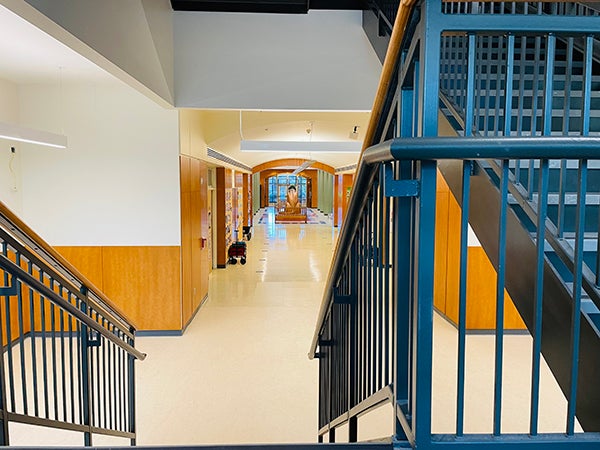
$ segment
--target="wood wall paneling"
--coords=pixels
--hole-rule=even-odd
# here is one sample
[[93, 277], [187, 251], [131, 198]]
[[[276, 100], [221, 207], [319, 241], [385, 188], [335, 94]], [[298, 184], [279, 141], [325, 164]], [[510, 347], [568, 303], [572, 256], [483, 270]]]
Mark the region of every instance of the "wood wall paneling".
[[181, 266], [182, 288], [182, 298], [181, 300], [183, 323], [191, 316], [193, 310], [192, 301], [192, 236], [192, 225], [190, 220], [192, 208], [192, 195], [190, 191], [186, 193], [181, 193], [181, 214], [182, 218], [181, 223]]
[[202, 207], [203, 209], [201, 194], [201, 165], [199, 160], [195, 159], [192, 162], [192, 182], [191, 205], [191, 216], [190, 218], [192, 231], [190, 244], [192, 261], [191, 268], [192, 289], [191, 306], [190, 316], [184, 317], [184, 325], [187, 324], [200, 302], [202, 294], [201, 280], [202, 274], [202, 250], [201, 246], [202, 238]]
[[[179, 246], [156, 247], [152, 246], [137, 246], [135, 247], [57, 247], [58, 251], [64, 256], [98, 287], [102, 285], [102, 291], [135, 323], [139, 330], [181, 330], [181, 290], [180, 263], [182, 257]], [[50, 306], [46, 305], [46, 328], [50, 329]], [[40, 326], [37, 321], [36, 329]]]
[[243, 181], [242, 190], [244, 198], [243, 213], [243, 226], [252, 226], [252, 189], [251, 185], [252, 181], [251, 174], [247, 173], [243, 173]]
[[208, 244], [208, 240], [211, 231], [209, 222], [210, 218], [208, 214], [209, 207], [208, 176], [208, 165], [202, 161], [199, 161], [200, 171], [200, 191], [199, 195], [200, 207], [200, 213], [201, 241], [198, 243], [200, 248], [201, 260], [199, 291], [194, 300], [194, 309], [198, 309], [197, 308], [208, 294], [209, 274], [211, 270], [211, 250]]
[[191, 157], [182, 157], [181, 179], [186, 191], [181, 193], [182, 255], [182, 262], [181, 267], [183, 283], [182, 300], [182, 320], [184, 327], [189, 322], [202, 301], [208, 293], [208, 250], [208, 246], [203, 244], [209, 233], [207, 209], [208, 171], [206, 164], [202, 161]]
[[343, 221], [347, 213], [349, 204], [349, 193], [351, 190], [353, 185], [354, 175], [352, 174], [342, 174], [342, 188], [341, 207], [341, 211], [340, 226]]
[[226, 176], [225, 168], [219, 167], [216, 170], [216, 211], [212, 212], [216, 215], [217, 229], [216, 234], [217, 240], [216, 244], [217, 248], [217, 267], [222, 268], [226, 267], [227, 260], [226, 253], [227, 252], [226, 245], [225, 205], [226, 183]]
[[147, 247], [103, 247], [103, 256], [104, 291], [108, 297], [125, 310], [139, 326], [141, 330], [182, 330], [181, 303], [181, 257], [180, 246], [163, 246]]
[[342, 175], [334, 175], [334, 194], [333, 198], [334, 202], [333, 207], [333, 223], [334, 227], [338, 227], [341, 223], [342, 211], [342, 190], [343, 192], [342, 183]]
[[453, 323], [458, 323], [458, 307], [460, 264], [460, 207], [450, 192], [447, 194], [448, 202], [447, 231], [446, 272], [446, 291], [445, 314]]
[[434, 305], [442, 314], [448, 314], [446, 308], [447, 282], [446, 284], [447, 270], [448, 244], [448, 192], [438, 192], [436, 200], [436, 214], [434, 270]]
[[63, 246], [53, 247], [72, 264], [90, 281], [99, 289], [103, 291], [102, 258], [102, 247], [98, 246], [71, 246], [67, 247]]
[[[443, 179], [438, 172], [436, 225], [435, 273], [434, 296], [434, 303], [437, 309], [447, 317], [454, 325], [458, 323], [460, 259], [460, 226], [461, 208]], [[472, 246], [467, 249], [467, 330], [491, 330], [495, 328], [496, 301], [496, 272], [482, 247]], [[505, 319], [504, 326], [508, 329], [525, 329], [524, 324], [507, 292], [505, 290]]]

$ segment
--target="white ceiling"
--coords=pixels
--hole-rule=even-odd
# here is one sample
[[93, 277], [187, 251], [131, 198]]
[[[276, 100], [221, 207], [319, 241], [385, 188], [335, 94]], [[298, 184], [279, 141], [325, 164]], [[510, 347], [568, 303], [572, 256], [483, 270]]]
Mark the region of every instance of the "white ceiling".
[[3, 6], [0, 6], [0, 77], [16, 84], [31, 84], [57, 82], [61, 80], [94, 81], [112, 81], [116, 79], [85, 58], [20, 17]]

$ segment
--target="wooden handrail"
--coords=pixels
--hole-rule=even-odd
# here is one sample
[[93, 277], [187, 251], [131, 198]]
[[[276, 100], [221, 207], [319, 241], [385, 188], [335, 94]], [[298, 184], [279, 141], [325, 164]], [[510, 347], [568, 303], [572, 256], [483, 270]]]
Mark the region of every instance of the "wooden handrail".
[[387, 93], [395, 71], [398, 60], [401, 45], [412, 10], [417, 0], [401, 0], [392, 31], [392, 32], [383, 65], [379, 83], [362, 147], [362, 151], [374, 144], [373, 139], [384, 108]]
[[[41, 250], [48, 255], [58, 263], [83, 285], [104, 303], [118, 316], [120, 320], [130, 325], [133, 330], [138, 328], [134, 322], [98, 288], [90, 281], [74, 266], [33, 230], [0, 200], [0, 215], [3, 215], [12, 225], [17, 230], [24, 235]], [[32, 250], [37, 251], [34, 247]]]

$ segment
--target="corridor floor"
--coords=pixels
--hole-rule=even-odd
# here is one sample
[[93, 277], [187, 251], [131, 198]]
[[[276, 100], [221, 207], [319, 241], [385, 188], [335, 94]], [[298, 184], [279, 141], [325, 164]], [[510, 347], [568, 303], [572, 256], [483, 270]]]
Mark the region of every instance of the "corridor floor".
[[315, 440], [317, 427], [316, 415], [318, 362], [308, 360], [307, 355], [337, 232], [331, 225], [276, 224], [269, 219], [265, 225], [255, 225], [247, 251], [247, 265], [228, 265], [226, 269], [215, 269], [211, 275], [208, 299], [182, 337], [172, 338], [139, 338], [136, 345], [150, 356], [138, 366], [139, 444], [294, 442], [310, 442]]

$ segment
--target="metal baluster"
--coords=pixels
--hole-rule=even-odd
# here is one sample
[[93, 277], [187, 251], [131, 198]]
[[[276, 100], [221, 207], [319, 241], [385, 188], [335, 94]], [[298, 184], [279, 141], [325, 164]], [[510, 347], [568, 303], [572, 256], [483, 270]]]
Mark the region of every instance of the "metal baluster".
[[[67, 315], [68, 323], [68, 332], [69, 354], [69, 365], [70, 387], [71, 409], [71, 421], [76, 424], [75, 397], [75, 374], [74, 367], [73, 334], [73, 324], [74, 318], [70, 314]], [[72, 304], [74, 300], [73, 294], [69, 292], [67, 295]]]
[[[108, 402], [105, 406], [107, 410], [107, 418], [108, 420], [106, 425], [109, 429], [113, 427], [113, 392], [114, 388], [112, 374], [112, 354], [113, 346], [112, 342], [107, 341], [107, 355], [105, 355], [105, 359], [104, 363], [106, 372], [104, 373], [108, 380], [108, 387], [106, 395]], [[103, 325], [105, 329], [109, 330], [109, 325], [107, 320], [103, 318]]]
[[[117, 348], [115, 344], [110, 344], [113, 349], [112, 356], [112, 367], [113, 371], [112, 375], [113, 383], [113, 411], [111, 423], [111, 428], [116, 430], [118, 421], [118, 388], [119, 390], [117, 371]], [[109, 325], [109, 327], [113, 329], [110, 331], [114, 333], [114, 326]]]
[[484, 67], [486, 67], [486, 73], [485, 80], [486, 84], [484, 102], [484, 120], [482, 133], [484, 137], [489, 135], [490, 104], [491, 96], [490, 88], [491, 84], [491, 70], [492, 36], [487, 36], [487, 59]]
[[[5, 306], [6, 328], [7, 344], [6, 349], [7, 353], [9, 390], [10, 404], [10, 411], [15, 413], [16, 409], [14, 376], [13, 351], [12, 345], [13, 335], [12, 330], [11, 299], [11, 295], [5, 296]], [[9, 254], [8, 249], [8, 245], [5, 241], [3, 244], [3, 255], [7, 258]], [[9, 276], [6, 271], [4, 274], [4, 285], [9, 287]], [[16, 283], [16, 279], [13, 277], [11, 282]]]
[[385, 385], [392, 383], [391, 364], [390, 357], [391, 353], [390, 348], [391, 343], [390, 324], [390, 272], [391, 268], [390, 259], [390, 253], [392, 248], [389, 237], [390, 231], [389, 227], [390, 223], [391, 203], [390, 199], [384, 196], [384, 216], [383, 220], [385, 237], [384, 242], [386, 243], [385, 250], [385, 259], [382, 263], [384, 267], [384, 274], [385, 278], [384, 287], [384, 332], [386, 340], [384, 359], [386, 379]]
[[496, 319], [495, 342], [495, 376], [494, 399], [494, 429], [493, 434], [497, 436], [501, 434], [502, 381], [503, 363], [504, 312], [504, 293], [506, 262], [506, 224], [508, 201], [509, 160], [503, 160], [502, 167], [501, 187], [500, 188], [501, 198], [499, 224], [498, 261], [496, 299]]
[[[126, 358], [128, 353], [121, 349], [121, 375], [122, 389], [121, 393], [122, 395], [121, 399], [122, 409], [122, 418], [121, 431], [127, 431], [127, 383], [126, 374], [127, 362]], [[121, 334], [121, 338], [126, 342], [126, 336]]]
[[592, 89], [592, 59], [594, 55], [594, 36], [586, 36], [585, 39], [584, 62], [582, 102], [581, 110], [582, 124], [583, 128], [581, 131], [582, 136], [588, 136], [590, 132], [590, 121]]
[[365, 392], [366, 398], [373, 393], [372, 388], [373, 375], [372, 377], [373, 359], [372, 344], [373, 331], [372, 329], [373, 319], [372, 274], [372, 245], [372, 197], [367, 204], [366, 227], [366, 247], [367, 251], [366, 264], [366, 348], [366, 388]]
[[[0, 357], [0, 437], [0, 445], [5, 446], [10, 445], [8, 419], [7, 391], [6, 374], [4, 351]], [[6, 342], [4, 338], [4, 329], [0, 331], [0, 344], [1, 348], [10, 347], [10, 338], [8, 333], [7, 335]], [[9, 287], [8, 281], [9, 279], [7, 271], [4, 271], [4, 280], [3, 287]], [[7, 322], [0, 307], [0, 323], [4, 326]], [[2, 254], [6, 256], [6, 243], [2, 242]], [[4, 296], [4, 302], [7, 303], [9, 295]]]
[[[131, 440], [131, 445], [136, 445], [136, 425], [135, 402], [135, 364], [134, 366], [135, 358], [130, 354], [127, 355], [128, 363], [128, 402], [129, 420], [129, 424], [128, 431], [132, 433], [134, 437]], [[134, 345], [134, 338], [128, 338], [129, 344]]]
[[[23, 284], [18, 280], [13, 279], [13, 283], [16, 283], [17, 289], [17, 303], [18, 325], [18, 341], [20, 353], [20, 363], [21, 385], [23, 408], [23, 414], [28, 415], [28, 398], [27, 379], [25, 359], [25, 340], [24, 325], [23, 302]], [[15, 262], [18, 267], [22, 267], [21, 252], [16, 252]]]
[[581, 299], [582, 289], [582, 277], [584, 246], [585, 216], [586, 193], [587, 187], [587, 160], [579, 160], [576, 229], [574, 256], [573, 297], [571, 323], [571, 342], [570, 351], [571, 355], [570, 382], [568, 399], [566, 431], [567, 435], [573, 435], [574, 431], [577, 399], [578, 371], [580, 336]]
[[[63, 419], [66, 423], [67, 419], [67, 399], [66, 376], [67, 378], [65, 355], [65, 336], [64, 319], [65, 311], [59, 308], [58, 310], [59, 316], [60, 335], [61, 365], [61, 373], [62, 377], [61, 381], [62, 393], [62, 399], [63, 403], [62, 405]], [[64, 299], [64, 290], [63, 286], [59, 286], [59, 295]]]
[[[110, 397], [106, 395], [110, 390], [110, 380], [107, 374], [107, 347], [110, 347], [110, 341], [104, 338], [102, 348], [103, 349], [102, 356], [102, 388], [101, 390], [103, 398], [102, 407], [103, 411], [103, 416], [104, 420], [102, 425], [105, 429], [109, 426], [108, 417], [108, 412], [110, 408]], [[104, 318], [102, 318], [101, 324], [103, 328], [106, 328], [106, 322]]]
[[[103, 369], [101, 369], [101, 354], [104, 350], [105, 346], [104, 339], [102, 336], [97, 337], [100, 341], [100, 346], [95, 348], [96, 364], [96, 381], [95, 386], [96, 390], [95, 399], [97, 412], [97, 416], [95, 422], [97, 426], [101, 427], [105, 425], [103, 421], [104, 416], [103, 412], [105, 408], [105, 402], [103, 398], [103, 395], [105, 391], [104, 378], [101, 376]], [[98, 313], [96, 313], [96, 322], [101, 323], [99, 319]], [[101, 379], [102, 381], [102, 385], [103, 389], [101, 389]]]
[[[502, 88], [502, 72], [501, 57], [504, 53], [503, 36], [498, 36], [497, 54], [497, 58], [498, 64], [496, 67], [496, 90], [495, 99], [494, 104], [495, 102], [494, 132], [494, 136], [498, 136], [500, 129], [500, 108]], [[507, 74], [504, 82], [508, 85], [511, 79]], [[508, 67], [509, 62], [507, 57], [506, 63]], [[506, 103], [506, 97], [505, 100]]]
[[[84, 403], [85, 405], [84, 396], [84, 388], [83, 384], [84, 382], [82, 362], [82, 347], [81, 343], [83, 338], [82, 331], [82, 323], [78, 319], [75, 326], [76, 338], [77, 368], [78, 379], [77, 388], [77, 392], [79, 415], [79, 423], [84, 424]], [[83, 302], [76, 296], [76, 307], [87, 314], [87, 312], [82, 307]], [[89, 402], [89, 385], [87, 395]], [[88, 361], [87, 369], [89, 374], [89, 363]]]
[[[80, 407], [82, 415], [81, 420], [82, 424], [89, 427], [89, 431], [84, 432], [84, 446], [92, 446], [92, 437], [91, 428], [93, 424], [92, 418], [93, 414], [93, 406], [90, 393], [92, 392], [90, 382], [90, 368], [88, 356], [89, 342], [89, 328], [85, 323], [81, 323], [78, 344], [79, 359], [81, 362], [79, 374], [80, 374], [81, 397]], [[80, 301], [78, 307], [86, 316], [89, 315], [87, 301]], [[81, 286], [80, 293], [87, 298], [88, 290], [85, 286]]]
[[544, 89], [543, 93], [544, 97], [544, 102], [542, 114], [542, 126], [543, 130], [542, 132], [544, 136], [550, 136], [552, 129], [552, 111], [553, 89], [554, 67], [556, 43], [556, 37], [552, 34], [547, 35], [546, 54], [545, 75], [544, 80]]
[[464, 414], [465, 392], [466, 336], [466, 312], [467, 290], [468, 243], [468, 234], [469, 226], [468, 222], [470, 206], [470, 179], [473, 166], [471, 161], [464, 161], [463, 166], [461, 214], [460, 249], [460, 256], [459, 265], [460, 269], [459, 282], [459, 300], [458, 323], [458, 349], [457, 372], [457, 400], [456, 423], [456, 433], [458, 437], [464, 435]]
[[466, 96], [465, 133], [464, 131], [465, 136], [472, 136], [474, 128], [474, 116], [476, 111], [478, 111], [479, 107], [474, 105], [477, 95], [475, 91], [476, 69], [476, 35], [472, 33], [468, 37], [468, 52], [467, 75], [467, 82], [466, 87], [467, 91]]
[[377, 317], [377, 328], [378, 332], [377, 347], [377, 365], [379, 376], [377, 387], [378, 392], [384, 385], [384, 374], [383, 351], [384, 346], [383, 325], [384, 304], [383, 291], [383, 264], [382, 260], [383, 256], [383, 228], [384, 226], [382, 218], [385, 206], [384, 207], [383, 185], [384, 181], [381, 170], [378, 184], [376, 205], [378, 206], [376, 217], [377, 245], [378, 250], [376, 259], [377, 277], [378, 284], [376, 302], [378, 308]]
[[541, 351], [542, 335], [542, 317], [544, 289], [543, 291], [545, 257], [544, 253], [548, 199], [549, 169], [549, 162], [547, 158], [540, 161], [540, 169], [538, 193], [538, 198], [536, 242], [537, 251], [536, 270], [535, 299], [533, 339], [532, 362], [532, 371], [530, 429], [530, 435], [535, 436], [538, 432], [538, 422], [540, 379]]
[[514, 56], [515, 36], [509, 33], [507, 41], [506, 77], [504, 91], [505, 98], [504, 113], [504, 124], [503, 128], [504, 136], [511, 136], [512, 111], [512, 105], [513, 87], [512, 85], [514, 77], [514, 62], [515, 58]]
[[358, 381], [358, 403], [364, 399], [364, 389], [365, 377], [364, 348], [365, 336], [364, 332], [365, 328], [364, 323], [365, 316], [364, 305], [364, 215], [359, 224], [359, 233], [357, 237], [359, 261], [358, 260], [359, 278], [359, 290], [358, 288], [359, 297], [357, 303], [358, 304], [359, 342], [358, 356], [359, 360]]
[[519, 90], [519, 107], [517, 113], [517, 135], [522, 137], [524, 126], [523, 120], [524, 116], [524, 112], [525, 86], [526, 78], [527, 56], [526, 58], [527, 50], [527, 37], [522, 35], [521, 40], [520, 52], [519, 65], [520, 69]]
[[[51, 370], [53, 381], [53, 397], [52, 397], [54, 409], [54, 420], [59, 420], [58, 404], [59, 404], [58, 400], [59, 396], [58, 392], [57, 373], [57, 361], [56, 338], [57, 340], [56, 328], [55, 305], [49, 301], [50, 312], [51, 328], [51, 334], [52, 338], [51, 343], [51, 349], [52, 357]], [[49, 281], [51, 290], [55, 291], [54, 284], [54, 279], [50, 276]]]
[[[39, 406], [38, 395], [39, 391], [38, 386], [37, 361], [36, 340], [36, 332], [35, 319], [36, 315], [35, 311], [34, 292], [31, 287], [27, 289], [29, 293], [30, 327], [31, 359], [32, 363], [33, 385], [34, 415], [39, 418]], [[33, 263], [28, 260], [28, 273], [33, 276]]]
[[[39, 298], [40, 302], [40, 315], [41, 329], [42, 351], [42, 366], [44, 385], [44, 404], [45, 418], [49, 419], [50, 417], [48, 378], [48, 371], [47, 364], [48, 360], [46, 326], [46, 304], [45, 297], [40, 294]], [[39, 280], [44, 284], [44, 272], [40, 268], [39, 275]]]

